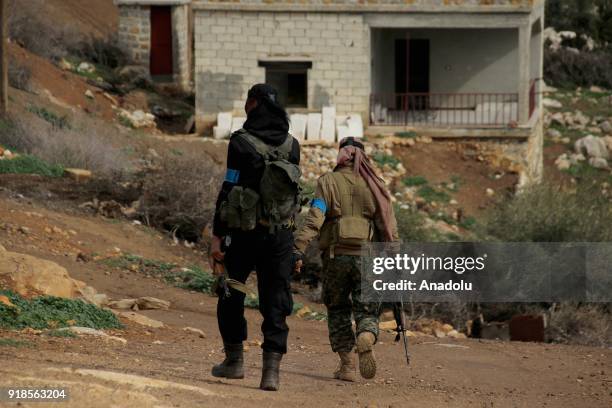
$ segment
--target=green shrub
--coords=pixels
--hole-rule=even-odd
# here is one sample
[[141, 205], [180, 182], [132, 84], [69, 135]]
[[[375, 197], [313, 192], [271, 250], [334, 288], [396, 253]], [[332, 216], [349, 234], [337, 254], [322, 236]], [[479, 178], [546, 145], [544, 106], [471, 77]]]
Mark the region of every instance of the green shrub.
[[216, 278], [211, 274], [202, 270], [200, 267], [191, 267], [186, 270], [181, 272], [175, 276], [179, 279], [177, 286], [178, 286], [184, 289], [192, 290], [204, 293], [211, 293]]
[[585, 51], [578, 53], [573, 52], [564, 48], [562, 48], [556, 51], [545, 49], [544, 72], [547, 83], [557, 87], [570, 88], [574, 88], [578, 86], [588, 87], [592, 85], [597, 85], [608, 89], [612, 88], [612, 70], [608, 67], [612, 66], [612, 53], [608, 50], [603, 50]]
[[59, 165], [51, 165], [34, 156], [28, 155], [22, 155], [10, 160], [0, 160], [0, 174], [37, 174], [49, 177], [60, 177], [63, 175], [64, 171], [63, 167]]
[[70, 124], [66, 116], [60, 116], [53, 112], [43, 107], [39, 107], [32, 105], [28, 107], [28, 110], [41, 118], [49, 123], [53, 126], [59, 129], [70, 129]]
[[395, 133], [395, 136], [401, 138], [413, 138], [417, 137], [417, 133], [413, 131], [407, 131], [405, 132], [399, 132]]
[[374, 154], [373, 159], [379, 166], [389, 165], [390, 167], [394, 168], [398, 166], [400, 162], [400, 160], [393, 156], [383, 153], [378, 153]]
[[0, 294], [7, 296], [16, 307], [9, 307], [0, 303], [0, 328], [15, 329], [22, 329], [28, 327], [39, 329], [66, 327], [74, 325], [99, 329], [122, 328], [121, 324], [117, 318], [112, 312], [87, 303], [81, 300], [69, 299], [47, 296], [38, 297], [29, 300], [9, 291], [0, 291]]
[[604, 197], [596, 187], [581, 187], [576, 191], [570, 191], [548, 185], [542, 185], [525, 190], [518, 195], [499, 204], [486, 218], [484, 225], [485, 232], [496, 239], [511, 242], [593, 242], [612, 241], [612, 207], [608, 198]]
[[433, 201], [441, 203], [445, 203], [450, 201], [450, 196], [446, 192], [438, 190], [428, 185], [424, 185], [418, 190], [417, 194], [423, 198], [428, 202], [433, 202]]
[[402, 182], [405, 185], [410, 187], [413, 186], [419, 186], [427, 184], [428, 182], [426, 178], [422, 176], [410, 176], [403, 179]]
[[25, 347], [30, 348], [34, 346], [31, 342], [9, 338], [0, 338], [0, 347], [11, 347], [20, 348]]
[[430, 240], [431, 236], [424, 226], [425, 221], [423, 216], [418, 211], [411, 209], [402, 209], [396, 206], [395, 210], [395, 214], [398, 226], [398, 230], [400, 238], [403, 242], [425, 242]]

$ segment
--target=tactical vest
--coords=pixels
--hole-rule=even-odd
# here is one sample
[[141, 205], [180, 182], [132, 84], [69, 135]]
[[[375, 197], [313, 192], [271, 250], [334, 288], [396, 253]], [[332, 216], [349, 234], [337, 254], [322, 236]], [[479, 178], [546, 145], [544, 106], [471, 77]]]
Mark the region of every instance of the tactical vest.
[[292, 136], [288, 134], [285, 141], [279, 146], [269, 145], [242, 129], [235, 133], [235, 137], [241, 137], [261, 156], [265, 164], [258, 191], [238, 186], [234, 186], [230, 192], [227, 201], [221, 204], [221, 220], [225, 222], [229, 228], [241, 229], [247, 231], [254, 229], [258, 223], [270, 227], [272, 232], [279, 227], [287, 227], [292, 225], [294, 216], [301, 210], [301, 188], [299, 184], [301, 173], [299, 166], [289, 161], [294, 141]]
[[374, 218], [376, 211], [376, 205], [374, 197], [365, 181], [362, 177], [351, 172], [341, 170], [330, 174], [334, 182], [334, 199], [339, 200], [339, 203], [330, 203], [325, 222], [322, 227], [319, 244], [321, 250], [329, 250], [333, 254], [334, 248], [346, 248], [359, 249], [364, 243], [372, 241], [374, 234]]

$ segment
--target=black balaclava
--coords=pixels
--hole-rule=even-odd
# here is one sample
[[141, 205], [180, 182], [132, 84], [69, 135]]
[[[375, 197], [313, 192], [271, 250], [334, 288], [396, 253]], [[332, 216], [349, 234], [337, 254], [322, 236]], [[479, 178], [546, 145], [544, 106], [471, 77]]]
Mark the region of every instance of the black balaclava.
[[248, 132], [260, 138], [267, 143], [277, 146], [284, 142], [289, 130], [289, 122], [287, 114], [283, 107], [278, 101], [278, 93], [272, 86], [265, 84], [255, 84], [248, 92], [248, 99], [255, 99], [258, 105], [247, 114], [247, 119], [243, 126]]

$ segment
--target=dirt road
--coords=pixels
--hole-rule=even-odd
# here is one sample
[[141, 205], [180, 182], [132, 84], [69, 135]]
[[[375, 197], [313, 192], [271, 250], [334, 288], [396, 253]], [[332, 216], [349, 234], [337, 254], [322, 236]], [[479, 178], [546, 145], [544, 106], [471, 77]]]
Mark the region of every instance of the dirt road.
[[[173, 302], [170, 310], [139, 312], [165, 323], [166, 328], [152, 329], [126, 322], [126, 329], [110, 333], [127, 339], [126, 343], [89, 337], [59, 338], [18, 332], [0, 331], [0, 337], [28, 341], [33, 347], [0, 346], [0, 387], [56, 386], [69, 388], [70, 400], [53, 406], [68, 407], [256, 407], [296, 406], [421, 407], [612, 407], [612, 350], [555, 345], [427, 338], [411, 339], [412, 365], [406, 367], [401, 346], [394, 343], [392, 334], [383, 333], [376, 349], [380, 369], [376, 379], [352, 384], [335, 381], [330, 377], [337, 363], [329, 348], [326, 323], [290, 317], [289, 353], [283, 361], [281, 389], [277, 394], [258, 390], [261, 362], [259, 325], [261, 320], [257, 311], [247, 310], [250, 334], [246, 356], [246, 379], [233, 381], [219, 380], [210, 375], [211, 366], [222, 359], [221, 342], [216, 328], [215, 298], [179, 289], [129, 271], [116, 272], [96, 262], [78, 263], [73, 255], [78, 251], [104, 253], [118, 247], [124, 252], [185, 264], [201, 261], [195, 253], [146, 228], [70, 211], [53, 211], [27, 199], [14, 198], [5, 192], [0, 194], [0, 243], [10, 250], [28, 253], [58, 262], [67, 268], [73, 277], [84, 281], [115, 299], [140, 296], [153, 296]], [[44, 230], [53, 226], [76, 233], [53, 236]], [[203, 330], [205, 337], [183, 330], [186, 325]], [[29, 227], [28, 235], [14, 231], [13, 226]], [[21, 403], [22, 407], [42, 407], [41, 403]], [[0, 401], [0, 406], [16, 406]]]

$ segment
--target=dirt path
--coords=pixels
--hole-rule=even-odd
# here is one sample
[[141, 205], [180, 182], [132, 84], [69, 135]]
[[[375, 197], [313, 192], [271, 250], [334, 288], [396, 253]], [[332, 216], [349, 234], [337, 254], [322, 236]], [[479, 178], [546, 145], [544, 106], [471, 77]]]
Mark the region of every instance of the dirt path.
[[[0, 202], [0, 244], [11, 250], [29, 253], [61, 263], [71, 274], [113, 297], [154, 296], [173, 302], [170, 311], [145, 311], [140, 313], [165, 322], [166, 328], [152, 329], [126, 322], [126, 329], [111, 333], [127, 339], [127, 344], [94, 338], [65, 339], [32, 334], [0, 331], [0, 337], [27, 340], [33, 347], [0, 346], [0, 386], [65, 386], [72, 394], [68, 402], [55, 406], [76, 407], [166, 407], [225, 406], [240, 407], [292, 406], [463, 407], [603, 407], [612, 405], [612, 350], [554, 345], [426, 338], [411, 339], [412, 365], [406, 368], [401, 347], [393, 342], [393, 334], [383, 333], [376, 350], [380, 369], [376, 380], [347, 384], [330, 379], [337, 362], [329, 347], [326, 323], [290, 317], [289, 353], [283, 361], [281, 392], [269, 393], [258, 390], [261, 362], [259, 345], [261, 320], [257, 311], [247, 310], [250, 334], [246, 356], [246, 379], [237, 381], [218, 380], [210, 375], [210, 367], [221, 359], [221, 342], [216, 327], [215, 298], [175, 288], [128, 271], [118, 272], [95, 262], [77, 262], [74, 255], [79, 250], [102, 253], [118, 247], [124, 252], [187, 265], [201, 261], [201, 256], [146, 228], [69, 211], [52, 211], [36, 203], [1, 194]], [[187, 326], [203, 329], [205, 338], [182, 329]], [[74, 232], [49, 234], [45, 229], [54, 227]], [[13, 230], [13, 226], [30, 228], [27, 235]], [[45, 404], [23, 403], [23, 407], [39, 407]]]

